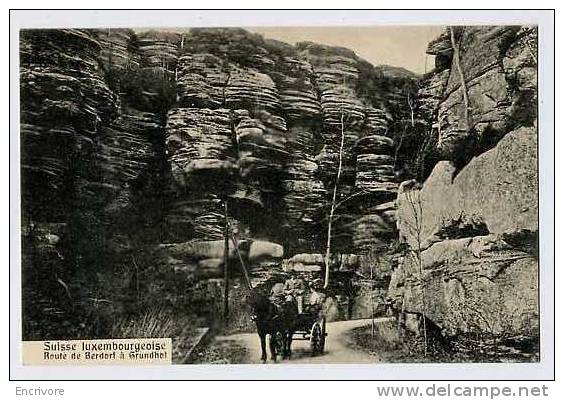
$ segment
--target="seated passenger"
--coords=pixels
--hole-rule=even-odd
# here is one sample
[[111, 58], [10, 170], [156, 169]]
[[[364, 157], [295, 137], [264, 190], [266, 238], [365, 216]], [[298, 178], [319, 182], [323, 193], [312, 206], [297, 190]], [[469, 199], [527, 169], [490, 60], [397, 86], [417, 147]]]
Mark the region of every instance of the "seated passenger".
[[327, 296], [323, 293], [321, 291], [323, 284], [321, 279], [317, 279], [310, 285], [311, 293], [309, 299], [309, 304], [312, 310], [316, 310], [317, 312], [321, 311]]
[[293, 275], [284, 283], [284, 292], [288, 295], [292, 296], [296, 300], [299, 314], [302, 314], [303, 310], [303, 297], [306, 290], [306, 286], [302, 278], [300, 278]]

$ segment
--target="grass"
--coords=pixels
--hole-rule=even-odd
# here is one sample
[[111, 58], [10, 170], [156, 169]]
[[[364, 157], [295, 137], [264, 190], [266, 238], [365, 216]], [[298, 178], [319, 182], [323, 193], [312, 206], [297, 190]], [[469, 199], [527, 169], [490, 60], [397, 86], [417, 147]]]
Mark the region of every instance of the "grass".
[[193, 363], [198, 364], [243, 364], [248, 357], [248, 350], [234, 341], [230, 340], [223, 340], [221, 341], [215, 341], [201, 351], [196, 354]]
[[115, 324], [112, 329], [112, 338], [172, 338], [172, 359], [173, 363], [181, 363], [196, 343], [200, 333], [196, 328], [193, 320], [187, 317], [176, 317], [170, 312], [160, 308], [150, 309], [144, 313], [133, 317], [122, 319]]
[[165, 338], [172, 337], [178, 329], [172, 314], [162, 309], [151, 309], [136, 318], [122, 319], [115, 324], [112, 329], [112, 337], [119, 338]]
[[[378, 323], [373, 336], [370, 326], [360, 327], [352, 330], [347, 338], [348, 345], [359, 350], [365, 351], [379, 358], [381, 362], [396, 363], [483, 363], [506, 362], [533, 362], [538, 361], [538, 352], [528, 348], [524, 351], [515, 351], [515, 346], [503, 346], [499, 345], [494, 349], [486, 342], [478, 344], [472, 342], [466, 338], [459, 338], [451, 342], [448, 348], [431, 338], [429, 339], [427, 356], [424, 356], [422, 338], [409, 333], [399, 331], [394, 321]], [[467, 345], [472, 343], [472, 347]]]

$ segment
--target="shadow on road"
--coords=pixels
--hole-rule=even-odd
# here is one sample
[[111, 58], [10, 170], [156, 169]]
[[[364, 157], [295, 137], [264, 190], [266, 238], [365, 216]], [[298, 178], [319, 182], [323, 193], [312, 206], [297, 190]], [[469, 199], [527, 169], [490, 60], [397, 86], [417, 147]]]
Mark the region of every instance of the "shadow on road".
[[290, 362], [291, 360], [306, 359], [314, 359], [320, 357], [327, 356], [325, 355], [330, 355], [330, 351], [325, 351], [321, 354], [313, 355], [312, 350], [307, 348], [293, 348], [292, 351], [292, 356]]

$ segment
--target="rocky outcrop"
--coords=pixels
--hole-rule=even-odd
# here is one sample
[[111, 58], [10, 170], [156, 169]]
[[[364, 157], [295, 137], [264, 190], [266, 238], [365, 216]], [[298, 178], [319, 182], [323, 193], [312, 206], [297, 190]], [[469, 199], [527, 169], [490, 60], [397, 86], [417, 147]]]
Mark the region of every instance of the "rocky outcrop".
[[[446, 161], [438, 163], [420, 191], [407, 190], [398, 196], [398, 226], [411, 246], [416, 246], [413, 228], [419, 226], [420, 235], [422, 244], [428, 244], [442, 238], [437, 236], [441, 229], [450, 222], [462, 219], [484, 224], [488, 232], [498, 234], [521, 230], [538, 231], [538, 212], [537, 135], [536, 130], [531, 128], [519, 128], [505, 136], [494, 149], [490, 150], [475, 158], [457, 174], [455, 166]], [[419, 225], [416, 220], [420, 213], [423, 216]]]
[[[248, 212], [271, 213], [260, 218], [283, 227], [276, 236], [287, 245], [290, 252], [314, 250], [324, 239], [319, 222], [326, 213], [337, 169], [341, 124], [345, 130], [344, 160], [339, 192], [340, 199], [358, 191], [375, 193], [373, 197], [363, 197], [375, 205], [389, 201], [396, 188], [392, 155], [394, 144], [388, 127], [389, 113], [383, 109], [383, 103], [374, 104], [371, 99], [363, 97], [359, 88], [363, 79], [369, 79], [370, 68], [351, 51], [303, 42], [295, 47], [279, 42], [267, 40], [239, 29], [194, 29], [181, 37], [176, 74], [178, 104], [185, 108], [175, 108], [169, 112], [167, 147], [172, 166], [174, 181], [185, 187], [192, 185], [197, 170], [217, 172], [221, 177], [221, 185], [214, 179], [203, 183], [202, 189], [231, 199], [237, 209], [246, 208]], [[343, 249], [353, 245], [353, 237], [372, 224], [373, 219], [364, 219], [357, 206], [347, 204], [338, 216], [335, 236]], [[209, 126], [210, 114], [222, 119], [221, 128], [213, 127], [187, 136], [193, 125]], [[370, 241], [366, 235], [362, 240], [359, 250], [364, 250]], [[213, 182], [223, 194], [210, 187]], [[380, 225], [372, 233], [382, 231]], [[293, 233], [289, 236], [285, 233], [286, 229]]]
[[397, 200], [397, 222], [401, 239], [410, 249], [392, 276], [388, 294], [396, 300], [396, 308], [409, 312], [425, 313], [448, 334], [471, 333], [484, 333], [492, 335], [538, 335], [538, 258], [537, 254], [538, 210], [537, 134], [535, 117], [536, 87], [536, 31], [533, 27], [450, 27], [428, 46], [428, 53], [435, 56], [435, 69], [424, 78], [418, 93], [418, 108], [415, 117], [424, 122], [430, 161], [438, 161], [422, 185], [414, 181], [403, 182]]
[[90, 185], [91, 190], [97, 193], [98, 201], [102, 202], [109, 221], [118, 218], [119, 214], [131, 207], [133, 200], [133, 185], [149, 170], [149, 166], [157, 156], [153, 143], [155, 135], [162, 131], [162, 121], [160, 117], [152, 113], [145, 113], [132, 109], [122, 109], [121, 115], [107, 126], [101, 128], [99, 138], [97, 142], [95, 164], [100, 172], [100, 178]]
[[409, 249], [392, 276], [388, 294], [396, 300], [396, 309], [413, 313], [424, 313], [447, 334], [465, 333], [510, 336], [515, 334], [538, 338], [538, 191], [536, 107], [536, 29], [531, 27], [481, 27], [451, 27], [429, 44], [427, 52], [435, 56], [435, 69], [423, 78], [418, 94], [418, 106], [415, 115], [425, 128], [426, 147], [421, 147], [429, 159], [418, 162], [437, 163], [423, 166], [430, 172], [423, 184], [413, 181], [403, 182], [397, 199], [397, 222], [401, 240]]
[[169, 74], [174, 74], [178, 56], [178, 47], [181, 40], [181, 35], [173, 32], [145, 31], [137, 35], [137, 43], [141, 58], [141, 66], [144, 68], [149, 68], [162, 71]]
[[138, 48], [135, 32], [131, 29], [109, 29], [96, 29], [89, 31], [94, 35], [101, 45], [101, 50], [98, 58], [107, 81], [111, 88], [115, 90], [121, 90], [122, 86], [127, 86], [127, 81], [131, 76], [132, 73], [136, 73], [140, 66], [141, 57]]
[[[22, 228], [30, 233], [22, 238], [26, 250], [49, 257], [25, 257], [24, 271], [35, 270], [44, 280], [28, 280], [25, 285], [26, 313], [36, 326], [25, 333], [29, 336], [43, 331], [42, 338], [79, 337], [92, 312], [90, 300], [99, 295], [101, 285], [127, 285], [116, 278], [120, 273], [116, 265], [127, 266], [126, 255], [131, 249], [131, 242], [144, 233], [141, 228], [158, 212], [151, 202], [152, 195], [139, 196], [149, 186], [158, 191], [159, 170], [157, 161], [159, 154], [158, 138], [163, 125], [161, 116], [130, 103], [129, 82], [136, 74], [137, 56], [133, 47], [128, 46], [135, 34], [127, 30], [119, 30], [112, 33], [79, 29], [23, 31], [21, 35], [22, 207]], [[56, 234], [60, 240], [49, 251], [37, 245], [38, 226], [65, 226]], [[99, 323], [90, 335], [104, 335], [103, 323]], [[104, 318], [98, 313], [99, 322]]]
[[496, 147], [475, 158], [455, 176], [456, 168], [449, 162], [439, 162], [421, 189], [405, 183], [397, 201], [400, 238], [408, 243], [411, 250], [405, 257], [399, 268], [395, 270], [390, 284], [389, 295], [396, 299], [396, 306], [409, 312], [425, 313], [448, 333], [475, 332], [510, 335], [535, 334], [538, 330], [538, 260], [537, 256], [538, 208], [537, 135], [535, 129], [523, 127], [506, 134]]
[[176, 89], [175, 85], [178, 56], [178, 48], [181, 38], [180, 34], [168, 32], [148, 31], [138, 33], [130, 42], [134, 53], [139, 54], [139, 69], [134, 71], [127, 79], [127, 90], [130, 101], [142, 110], [156, 112], [164, 114], [174, 105], [176, 98]]
[[315, 76], [311, 65], [308, 61], [295, 57], [284, 57], [278, 66], [282, 72], [277, 74], [273, 72], [272, 76], [278, 88], [282, 110], [289, 122], [313, 119], [317, 119], [321, 112], [321, 108], [315, 83]]
[[[88, 167], [94, 151], [94, 140], [101, 124], [115, 117], [117, 113], [117, 98], [105, 82], [98, 65], [97, 58], [101, 48], [100, 43], [87, 31], [70, 29], [50, 31], [23, 31], [21, 35], [21, 90], [22, 110], [21, 114], [22, 130], [22, 179], [24, 183], [23, 198], [26, 216], [36, 220], [45, 220], [61, 215], [68, 204], [70, 192], [78, 192], [78, 185], [87, 185], [96, 178]], [[68, 173], [75, 175], [77, 185], [71, 188], [65, 185]], [[81, 192], [82, 200], [89, 203], [93, 200], [88, 192]]]
[[407, 312], [416, 313], [423, 313], [443, 329], [443, 334], [452, 335], [463, 333], [479, 333], [508, 336], [517, 335], [538, 335], [538, 261], [530, 254], [510, 245], [497, 235], [489, 235], [467, 238], [442, 240], [421, 252], [421, 273], [418, 261], [413, 257], [407, 257], [393, 275], [388, 295]]
[[178, 103], [188, 107], [208, 107], [212, 108], [221, 107], [225, 101], [225, 95], [224, 90], [229, 78], [228, 71], [223, 67], [224, 62], [219, 58], [210, 54], [204, 53], [202, 54], [186, 54], [179, 57], [178, 62], [177, 85]]
[[[373, 233], [382, 233], [382, 224], [378, 224], [376, 215], [368, 216], [361, 209], [368, 202], [372, 207], [387, 202], [394, 198], [397, 185], [394, 170], [395, 161], [393, 157], [394, 141], [391, 137], [394, 133], [389, 129], [388, 122], [391, 116], [381, 101], [376, 102], [363, 93], [362, 82], [370, 79], [375, 72], [374, 67], [367, 68], [365, 62], [347, 49], [335, 48], [309, 43], [301, 43], [296, 46], [306, 59], [311, 63], [319, 93], [322, 112], [322, 132], [323, 146], [315, 158], [319, 168], [319, 175], [331, 196], [340, 157], [343, 161], [338, 191], [339, 207], [336, 212], [334, 237], [336, 248], [341, 249], [353, 248], [360, 253], [367, 251], [368, 247], [382, 245], [382, 237]], [[393, 223], [389, 228], [386, 234], [394, 232]], [[341, 141], [343, 150], [340, 156]]]
[[235, 131], [238, 148], [238, 164], [241, 176], [245, 181], [255, 183], [261, 190], [268, 191], [276, 190], [275, 183], [280, 177], [289, 154], [286, 148], [286, 128], [284, 119], [271, 114], [265, 110], [256, 114], [255, 118], [251, 118], [248, 112], [239, 113]]
[[176, 199], [171, 202], [166, 214], [167, 233], [171, 240], [182, 242], [194, 238], [201, 240], [209, 240], [222, 239], [224, 230], [224, 214], [221, 200], [215, 195], [211, 194], [209, 195], [197, 193], [185, 199]]
[[203, 179], [213, 179], [216, 175], [228, 177], [233, 174], [236, 167], [235, 162], [235, 151], [231, 126], [230, 112], [226, 109], [175, 108], [169, 111], [167, 118], [167, 137], [166, 141], [167, 153], [170, 162], [175, 183], [184, 188], [188, 187], [191, 178], [203, 175]]
[[[429, 45], [428, 53], [434, 55], [436, 68], [419, 82], [417, 77], [400, 68], [371, 65], [347, 49], [309, 43], [287, 44], [266, 39], [241, 29], [195, 29], [182, 33], [116, 29], [23, 31], [21, 35], [22, 165], [24, 225], [57, 223], [65, 227], [57, 246], [36, 247], [47, 254], [49, 269], [60, 246], [62, 264], [83, 266], [92, 282], [118, 264], [113, 274], [123, 273], [123, 287], [139, 287], [140, 278], [146, 278], [146, 290], [163, 291], [162, 281], [172, 282], [180, 293], [195, 281], [222, 277], [225, 216], [239, 252], [230, 244], [227, 267], [237, 275], [240, 255], [254, 279], [262, 282], [284, 270], [315, 275], [323, 271], [328, 216], [339, 163], [342, 162], [333, 223], [331, 269], [350, 275], [359, 270], [358, 255], [383, 250], [398, 237], [425, 253], [422, 284], [408, 259], [394, 273], [390, 293], [415, 312], [433, 287], [428, 303], [437, 305], [428, 315], [452, 331], [473, 329], [445, 316], [456, 302], [494, 305], [479, 299], [486, 287], [500, 293], [517, 288], [523, 296], [500, 300], [501, 315], [531, 302], [534, 264], [537, 207], [535, 114], [536, 88], [536, 30], [526, 27], [467, 27], [448, 30]], [[407, 168], [428, 155], [426, 168], [434, 171], [421, 188], [413, 182], [402, 185], [397, 202], [399, 177], [421, 177], [418, 170]], [[507, 322], [515, 332], [522, 330], [525, 311]], [[421, 227], [422, 246], [415, 245], [412, 227]], [[408, 214], [415, 208], [426, 216], [419, 223]], [[139, 270], [137, 253], [152, 262]], [[441, 279], [460, 283], [443, 285]]]
[[[442, 159], [466, 163], [470, 158], [494, 146], [504, 134], [519, 126], [532, 126], [535, 117], [535, 107], [523, 107], [536, 101], [535, 85], [536, 79], [536, 29], [531, 27], [507, 26], [481, 26], [479, 27], [457, 27], [449, 28], [438, 38], [429, 45], [428, 53], [435, 56], [436, 69], [427, 76], [419, 93], [422, 102], [421, 113], [432, 123], [437, 139], [436, 147]], [[465, 155], [461, 161], [461, 154]]]
[[522, 335], [538, 339], [538, 191], [536, 105], [536, 28], [507, 26], [450, 27], [429, 45], [427, 52], [435, 57], [435, 69], [423, 78], [418, 93], [415, 120], [421, 122], [426, 139], [420, 148], [427, 159], [420, 158], [418, 162], [429, 172], [418, 177], [425, 179], [422, 184], [414, 180], [402, 182], [397, 199], [397, 223], [400, 239], [408, 249], [392, 276], [388, 293], [395, 301], [395, 308], [411, 313], [423, 313], [441, 328], [444, 334], [455, 335], [463, 333], [503, 336]]

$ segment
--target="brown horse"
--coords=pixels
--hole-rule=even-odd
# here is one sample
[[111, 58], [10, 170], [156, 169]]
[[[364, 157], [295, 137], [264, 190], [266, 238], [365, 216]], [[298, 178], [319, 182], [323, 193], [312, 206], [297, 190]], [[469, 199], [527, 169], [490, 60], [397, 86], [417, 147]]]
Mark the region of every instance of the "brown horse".
[[[280, 304], [276, 304], [262, 290], [256, 288], [251, 290], [247, 300], [253, 312], [251, 319], [255, 321], [260, 339], [262, 353], [261, 360], [265, 363], [267, 359], [266, 344], [266, 336], [269, 335], [269, 347], [272, 361], [277, 362], [277, 345], [282, 344], [282, 358], [289, 358], [291, 355], [291, 339], [298, 313], [297, 305], [291, 296]], [[276, 341], [281, 339], [282, 343]]]

